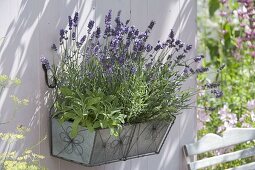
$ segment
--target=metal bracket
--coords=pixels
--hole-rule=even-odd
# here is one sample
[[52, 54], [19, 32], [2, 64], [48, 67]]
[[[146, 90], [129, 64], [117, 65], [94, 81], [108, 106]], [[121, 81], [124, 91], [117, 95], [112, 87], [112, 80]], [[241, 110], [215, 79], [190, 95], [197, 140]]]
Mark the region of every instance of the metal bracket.
[[46, 84], [49, 88], [55, 88], [57, 85], [57, 80], [55, 76], [53, 76], [53, 83], [51, 84], [49, 84], [48, 70], [45, 64], [42, 64], [42, 67], [44, 71], [45, 76], [45, 80]]

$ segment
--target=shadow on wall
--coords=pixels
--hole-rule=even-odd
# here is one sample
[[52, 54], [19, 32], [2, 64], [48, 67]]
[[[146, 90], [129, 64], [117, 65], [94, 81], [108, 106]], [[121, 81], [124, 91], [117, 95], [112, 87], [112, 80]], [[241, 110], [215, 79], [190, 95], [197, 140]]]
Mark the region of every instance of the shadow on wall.
[[[43, 43], [44, 35], [40, 33], [40, 20], [45, 20], [54, 16], [55, 22], [49, 26], [47, 31], [51, 30], [55, 31], [62, 23], [62, 16], [66, 13], [70, 13], [74, 11], [77, 3], [76, 1], [59, 1], [53, 0], [49, 1], [41, 0], [34, 1], [24, 0], [8, 1], [6, 0], [7, 7], [2, 7], [0, 20], [4, 20], [8, 25], [0, 25], [2, 30], [5, 26], [7, 31], [4, 35], [0, 35], [0, 37], [5, 37], [0, 46], [0, 73], [5, 74], [13, 78], [16, 77], [20, 78], [22, 82], [21, 86], [14, 89], [10, 89], [6, 88], [1, 96], [0, 115], [1, 122], [5, 122], [11, 120], [11, 122], [0, 127], [0, 132], [14, 132], [17, 125], [23, 125], [30, 128], [31, 130], [27, 135], [26, 140], [16, 146], [13, 146], [16, 150], [21, 151], [26, 146], [30, 146], [38, 143], [41, 138], [39, 131], [39, 111], [41, 106], [40, 97], [40, 86], [44, 87], [40, 83], [39, 73], [41, 70], [39, 59], [40, 55], [39, 51], [41, 43]], [[15, 114], [15, 118], [12, 120], [12, 115], [14, 111], [12, 103], [9, 98], [12, 93], [21, 98], [27, 98], [30, 100], [30, 104], [25, 108], [20, 110]], [[6, 143], [0, 142], [0, 153], [6, 148]], [[12, 17], [8, 16], [9, 13]]]
[[[109, 9], [113, 9], [113, 14], [116, 15], [118, 10], [122, 10], [122, 19], [131, 19], [131, 23], [146, 28], [151, 19], [156, 21], [156, 26], [149, 40], [154, 45], [160, 38], [166, 38], [171, 28], [179, 32], [179, 36], [185, 42], [194, 44], [194, 37], [195, 33], [190, 30], [189, 25], [194, 26], [194, 2], [182, 0], [164, 0], [160, 3], [150, 0], [132, 0], [128, 1], [120, 0], [111, 0], [104, 2], [97, 0], [41, 0], [33, 1], [25, 0], [17, 1], [8, 2], [12, 8], [1, 11], [0, 20], [5, 19], [6, 11], [11, 9], [13, 17], [5, 27], [7, 27], [4, 41], [0, 46], [0, 73], [8, 75], [12, 77], [19, 77], [22, 81], [22, 85], [14, 90], [15, 95], [24, 98], [29, 98], [30, 102], [29, 106], [16, 115], [15, 119], [10, 124], [0, 127], [0, 131], [6, 129], [9, 131], [14, 131], [17, 124], [21, 124], [30, 127], [31, 131], [22, 145], [31, 146], [48, 134], [49, 128], [48, 113], [52, 103], [50, 99], [51, 92], [46, 86], [44, 82], [44, 77], [39, 59], [42, 54], [51, 60], [53, 54], [50, 49], [52, 43], [58, 43], [59, 34], [59, 30], [66, 27], [68, 15], [72, 15], [77, 9], [80, 13], [81, 18], [80, 23], [80, 36], [86, 32], [87, 24], [90, 19], [96, 20], [96, 25], [102, 25], [105, 15]], [[177, 120], [160, 154], [156, 156], [142, 158], [119, 163], [115, 163], [95, 168], [100, 169], [108, 168], [118, 170], [130, 169], [135, 170], [144, 169], [148, 169], [147, 165], [160, 169], [166, 169], [173, 166], [171, 160], [175, 160], [180, 161], [182, 156], [181, 150], [179, 144], [179, 125]], [[0, 100], [0, 119], [7, 121], [13, 111], [12, 104], [9, 100], [9, 95], [13, 93], [10, 89], [6, 89]], [[49, 155], [49, 145], [48, 140], [41, 144], [41, 153], [47, 156], [44, 164], [55, 167], [50, 169], [60, 168], [59, 160], [53, 160]], [[187, 126], [191, 118], [187, 116], [181, 125], [182, 129], [191, 129]], [[4, 150], [5, 144], [0, 143], [0, 153]], [[158, 160], [156, 164], [151, 159]], [[68, 167], [69, 163], [60, 162], [64, 163]], [[23, 147], [15, 147], [21, 150]], [[81, 165], [77, 165], [78, 170]]]

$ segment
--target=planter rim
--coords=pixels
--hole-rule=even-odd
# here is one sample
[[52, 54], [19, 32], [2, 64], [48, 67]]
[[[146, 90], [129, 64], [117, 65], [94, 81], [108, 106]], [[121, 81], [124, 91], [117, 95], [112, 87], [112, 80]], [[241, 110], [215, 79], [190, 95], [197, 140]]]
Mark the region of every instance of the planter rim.
[[[170, 120], [151, 120], [143, 122], [135, 123], [130, 124], [132, 123], [125, 123], [120, 125], [125, 126], [136, 126], [136, 125], [145, 123], [158, 122], [156, 121], [161, 122], [161, 121], [164, 122], [170, 123], [169, 124], [174, 122], [176, 118], [176, 117], [175, 115], [171, 115], [174, 117]], [[98, 128], [93, 131], [101, 130], [110, 129], [108, 128]], [[59, 120], [58, 118], [54, 117], [50, 117], [50, 119], [55, 119]], [[69, 121], [65, 121], [62, 123], [66, 122], [73, 123], [73, 121], [67, 120]], [[87, 128], [80, 125], [78, 125], [87, 130], [88, 130]]]

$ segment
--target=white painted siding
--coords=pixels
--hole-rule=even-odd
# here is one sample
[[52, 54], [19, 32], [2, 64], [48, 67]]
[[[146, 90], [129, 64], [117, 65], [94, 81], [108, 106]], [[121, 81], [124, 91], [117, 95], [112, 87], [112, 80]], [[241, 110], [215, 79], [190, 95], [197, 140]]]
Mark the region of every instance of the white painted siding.
[[[58, 42], [58, 37], [59, 29], [67, 25], [67, 16], [72, 14], [76, 11], [80, 11], [80, 34], [84, 33], [89, 19], [95, 19], [97, 25], [103, 23], [105, 15], [109, 9], [113, 9], [113, 14], [116, 14], [118, 10], [122, 10], [122, 18], [131, 19], [131, 24], [136, 25], [138, 28], [145, 29], [151, 20], [156, 20], [156, 25], [149, 41], [155, 43], [159, 40], [163, 40], [168, 34], [171, 28], [177, 31], [177, 35], [184, 41], [195, 46], [196, 24], [196, 0], [0, 0], [0, 37], [5, 37], [4, 43], [0, 43], [0, 74], [5, 74], [21, 78], [23, 84], [19, 87], [5, 90], [0, 100], [0, 121], [8, 120], [14, 110], [12, 103], [8, 100], [8, 96], [13, 93], [20, 97], [26, 97], [30, 99], [30, 105], [17, 113], [14, 120], [9, 125], [0, 126], [0, 131], [13, 131], [17, 124], [22, 124], [31, 128], [31, 132], [27, 135], [27, 139], [16, 147], [18, 150], [36, 143], [47, 135], [49, 130], [48, 112], [51, 101], [46, 98], [50, 95], [50, 91], [46, 86], [44, 82], [44, 77], [39, 59], [42, 54], [50, 59], [52, 55], [50, 48], [51, 43]], [[184, 160], [181, 149], [182, 145], [193, 141], [195, 136], [195, 118], [194, 109], [185, 112], [178, 117], [160, 153], [161, 154], [146, 157], [89, 168], [69, 162], [58, 159], [50, 156], [49, 144], [48, 140], [41, 143], [36, 150], [47, 157], [41, 163], [46, 166], [50, 170], [142, 170], [182, 170], [186, 169]], [[190, 81], [187, 86], [195, 87], [195, 81]], [[0, 145], [0, 151], [4, 150], [6, 146]], [[195, 54], [195, 47], [192, 53]]]

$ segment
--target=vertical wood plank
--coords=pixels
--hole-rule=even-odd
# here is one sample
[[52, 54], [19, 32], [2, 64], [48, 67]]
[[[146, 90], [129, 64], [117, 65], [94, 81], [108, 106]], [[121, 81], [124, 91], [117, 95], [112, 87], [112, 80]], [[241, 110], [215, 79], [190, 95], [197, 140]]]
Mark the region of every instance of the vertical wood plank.
[[[40, 7], [34, 2], [23, 3], [17, 0], [10, 0], [0, 8], [4, 8], [1, 14], [4, 25], [1, 24], [1, 35], [7, 36], [0, 47], [0, 56], [1, 74], [5, 74], [13, 78], [17, 77], [21, 79], [22, 83], [20, 86], [12, 89], [6, 89], [3, 104], [5, 108], [0, 112], [4, 114], [0, 116], [2, 121], [10, 121], [10, 123], [0, 127], [0, 131], [15, 132], [16, 126], [21, 125], [30, 128], [30, 132], [26, 134], [26, 139], [23, 141], [19, 141], [13, 149], [21, 153], [25, 148], [36, 144], [39, 140], [38, 130], [39, 128], [38, 122], [39, 118], [39, 113], [37, 109], [36, 100], [38, 96], [39, 84], [37, 77], [38, 70], [36, 64], [36, 58], [34, 58], [38, 53], [38, 47], [36, 41], [38, 38], [38, 32], [37, 23], [38, 25], [37, 10]], [[19, 109], [16, 114], [14, 113], [15, 103], [11, 102], [9, 96], [13, 94], [21, 98], [26, 98], [30, 100], [30, 104], [23, 109]], [[33, 70], [34, 74], [28, 74]], [[34, 151], [38, 151], [37, 147]], [[3, 119], [2, 116], [3, 116], [7, 119]], [[24, 10], [25, 7], [28, 10]]]
[[[190, 0], [180, 0], [180, 13], [179, 11], [180, 19], [180, 39], [181, 39], [185, 42], [192, 45], [193, 47], [192, 51], [190, 52], [188, 57], [194, 57], [196, 54], [196, 29], [197, 31], [196, 24], [196, 5], [197, 7], [196, 1]], [[184, 146], [183, 145], [194, 141], [196, 134], [196, 112], [195, 108], [189, 110], [185, 110], [183, 114], [181, 116], [181, 120], [179, 125], [180, 127], [180, 147]], [[194, 77], [193, 79], [189, 79], [187, 83], [185, 84], [183, 88], [195, 88], [196, 86], [196, 81]], [[185, 161], [181, 162], [180, 160], [181, 168], [183, 170], [187, 169], [187, 165], [186, 165]], [[185, 159], [183, 153], [179, 159], [181, 160], [186, 160]], [[195, 105], [196, 97], [194, 96], [192, 100], [195, 103], [192, 105]], [[194, 67], [196, 67], [195, 64]]]
[[60, 163], [60, 167], [59, 170], [97, 170], [96, 168], [98, 167], [86, 167], [82, 165], [75, 163], [67, 161], [62, 160]]
[[114, 20], [117, 15], [118, 11], [121, 11], [121, 18], [124, 22], [125, 21], [129, 19], [130, 19], [130, 1], [128, 0], [108, 0], [106, 1], [96, 0], [96, 24], [101, 27], [103, 28], [104, 26], [104, 19], [106, 14], [108, 14], [108, 11], [111, 10], [112, 10], [112, 22], [114, 22]]
[[131, 25], [133, 25], [137, 28], [142, 31], [145, 31], [149, 23], [148, 16], [148, 0], [138, 0], [140, 1], [134, 0], [130, 0], [131, 8]]
[[[45, 156], [45, 159], [41, 161], [41, 164], [53, 170], [57, 170], [61, 169], [59, 164], [64, 164], [63, 161], [50, 155], [50, 142], [49, 144], [50, 139], [49, 111], [52, 104], [53, 103], [52, 98], [52, 91], [46, 86], [43, 71], [41, 67], [40, 58], [41, 56], [45, 56], [51, 63], [54, 56], [56, 60], [58, 55], [51, 50], [51, 46], [54, 42], [57, 46], [59, 42], [59, 30], [62, 28], [66, 29], [68, 22], [68, 16], [73, 14], [77, 7], [77, 0], [71, 0], [73, 1], [65, 0], [60, 1], [56, 0], [41, 0], [39, 1], [41, 8], [38, 15], [39, 17], [39, 30], [40, 30], [38, 42], [39, 44], [39, 54], [35, 57], [37, 61], [36, 65], [39, 71], [39, 78], [41, 93], [39, 106], [40, 104], [40, 137], [41, 139], [47, 136], [47, 140], [41, 143], [40, 148], [40, 153]], [[71, 165], [73, 163], [67, 163]]]
[[155, 27], [153, 29], [152, 33], [151, 33], [149, 41], [153, 43], [157, 43], [158, 40], [166, 40], [169, 34], [171, 29], [173, 29], [176, 33], [179, 29], [180, 22], [179, 19], [179, 0], [159, 0], [161, 1], [148, 0], [148, 18], [149, 23], [152, 20], [156, 21]]
[[[14, 56], [9, 57], [9, 54], [13, 54], [11, 50], [9, 45], [11, 40], [13, 37], [11, 33], [15, 30], [15, 26], [14, 25], [15, 21], [15, 17], [16, 17], [18, 13], [18, 9], [17, 2], [14, 0], [3, 0], [0, 6], [0, 10], [2, 13], [0, 16], [0, 22], [1, 20], [0, 29], [0, 74], [3, 74], [10, 75], [12, 63], [12, 61], [7, 60], [10, 58], [10, 60], [14, 60]], [[14, 122], [13, 114], [14, 110], [13, 102], [11, 100], [9, 96], [14, 93], [15, 88], [10, 88], [12, 89], [5, 88], [1, 94], [0, 99], [0, 122], [6, 122], [11, 120], [11, 122], [7, 124], [1, 124], [0, 127], [0, 132], [14, 132], [16, 128], [17, 124], [16, 123], [18, 119]], [[0, 141], [0, 153], [2, 153], [7, 150], [8, 143], [5, 141]], [[13, 8], [11, 7], [14, 6]]]

